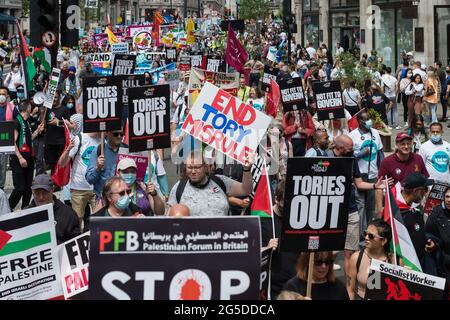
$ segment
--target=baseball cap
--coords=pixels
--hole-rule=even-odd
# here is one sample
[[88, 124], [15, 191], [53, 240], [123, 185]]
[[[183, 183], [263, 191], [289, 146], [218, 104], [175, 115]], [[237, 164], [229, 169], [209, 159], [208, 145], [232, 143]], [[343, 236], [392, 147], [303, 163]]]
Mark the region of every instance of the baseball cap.
[[422, 187], [426, 187], [430, 186], [434, 184], [434, 180], [430, 179], [427, 179], [423, 174], [416, 172], [414, 172], [406, 177], [406, 178], [403, 182], [403, 187], [406, 189], [413, 189]]
[[40, 174], [35, 177], [32, 183], [31, 188], [32, 190], [39, 189], [43, 189], [48, 191], [52, 191], [54, 187], [54, 185], [53, 180], [52, 180], [50, 175], [46, 174]]
[[413, 138], [406, 133], [405, 132], [401, 132], [397, 134], [396, 138], [396, 142], [400, 142], [406, 139], [413, 140]]
[[124, 170], [128, 168], [133, 167], [137, 169], [137, 166], [134, 160], [130, 158], [124, 158], [120, 160], [117, 166], [117, 170]]

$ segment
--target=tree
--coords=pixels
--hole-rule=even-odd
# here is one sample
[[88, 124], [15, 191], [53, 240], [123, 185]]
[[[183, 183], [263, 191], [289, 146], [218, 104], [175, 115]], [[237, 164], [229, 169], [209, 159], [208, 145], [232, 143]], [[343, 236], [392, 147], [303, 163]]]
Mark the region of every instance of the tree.
[[256, 20], [263, 20], [270, 15], [268, 3], [264, 0], [242, 0], [239, 9], [238, 15], [240, 19], [249, 20], [253, 19]]
[[29, 1], [31, 0], [23, 0], [22, 3], [22, 17], [28, 17], [29, 13], [30, 2]]

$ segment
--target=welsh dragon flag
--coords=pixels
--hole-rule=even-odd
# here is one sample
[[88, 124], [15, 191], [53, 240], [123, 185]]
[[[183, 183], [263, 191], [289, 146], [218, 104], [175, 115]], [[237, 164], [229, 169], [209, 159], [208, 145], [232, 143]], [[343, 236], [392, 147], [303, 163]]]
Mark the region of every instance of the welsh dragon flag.
[[406, 229], [399, 207], [406, 209], [411, 209], [409, 205], [406, 204], [401, 194], [401, 186], [398, 182], [391, 191], [388, 187], [388, 191], [385, 198], [385, 207], [383, 213], [383, 219], [391, 225], [393, 235], [392, 240], [391, 251], [392, 251], [403, 260], [404, 265], [415, 271], [422, 272], [421, 266], [414, 247], [407, 229]]
[[271, 191], [265, 163], [264, 162], [261, 174], [261, 178], [258, 183], [255, 192], [254, 198], [251, 205], [251, 215], [258, 216], [265, 218], [272, 218], [272, 202]]

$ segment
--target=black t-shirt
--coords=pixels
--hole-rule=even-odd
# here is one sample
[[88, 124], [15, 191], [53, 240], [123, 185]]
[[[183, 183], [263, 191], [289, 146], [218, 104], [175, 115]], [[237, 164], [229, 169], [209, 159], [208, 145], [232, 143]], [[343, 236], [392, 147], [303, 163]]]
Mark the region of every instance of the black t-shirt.
[[[16, 141], [16, 145], [20, 152], [22, 156], [27, 157], [31, 157], [32, 151], [32, 135], [30, 126], [27, 120], [24, 120], [22, 117], [23, 126], [22, 126], [17, 118], [14, 121], [14, 129], [19, 133], [18, 137]], [[18, 115], [19, 118], [22, 115]], [[21, 138], [23, 139], [21, 142]]]
[[425, 255], [425, 248], [426, 242], [424, 217], [421, 211], [407, 210], [402, 210], [401, 214], [404, 221], [404, 224], [411, 238], [411, 240], [416, 251], [419, 260], [422, 264], [422, 260]]
[[[64, 145], [65, 143], [64, 127], [62, 121], [63, 119], [70, 120], [70, 114], [69, 109], [63, 106], [58, 107], [60, 108], [52, 108], [51, 110], [47, 110], [47, 119], [45, 139], [45, 144], [60, 145]], [[55, 117], [60, 120], [61, 126], [49, 125], [48, 122], [52, 120], [54, 116]]]
[[372, 108], [379, 112], [383, 121], [387, 124], [386, 106], [389, 105], [390, 101], [384, 94], [379, 93], [375, 93], [369, 97], [369, 108]]
[[[348, 294], [346, 289], [344, 285], [339, 280], [335, 280], [337, 281], [333, 283], [328, 282], [320, 284], [312, 283], [311, 296], [312, 294], [311, 300], [349, 300]], [[301, 280], [297, 277], [294, 277], [287, 282], [283, 288], [285, 290], [296, 292], [306, 297], [307, 282]]]
[[[349, 205], [349, 214], [352, 213], [357, 212], [358, 210], [358, 208], [356, 198], [356, 187], [354, 183], [352, 181], [351, 189]], [[353, 179], [362, 177], [359, 169], [358, 163], [356, 159], [354, 159], [353, 164]]]

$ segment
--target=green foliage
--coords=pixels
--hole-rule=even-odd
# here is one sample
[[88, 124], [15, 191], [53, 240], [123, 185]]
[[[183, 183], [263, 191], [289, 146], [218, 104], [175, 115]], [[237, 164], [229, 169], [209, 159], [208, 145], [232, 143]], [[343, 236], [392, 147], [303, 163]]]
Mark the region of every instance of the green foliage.
[[344, 87], [348, 87], [350, 82], [354, 79], [356, 82], [356, 87], [362, 94], [364, 91], [364, 84], [366, 80], [373, 80], [373, 76], [369, 73], [366, 67], [360, 66], [357, 58], [353, 54], [346, 52], [339, 55], [338, 60], [338, 64], [339, 62], [343, 71], [338, 78], [344, 82]]
[[264, 0], [242, 0], [240, 5], [238, 14], [240, 19], [249, 20], [253, 20], [251, 19], [257, 20], [264, 19], [269, 16], [269, 8], [268, 3]]
[[22, 16], [24, 17], [28, 17], [30, 8], [30, 0], [23, 0], [22, 3]]

